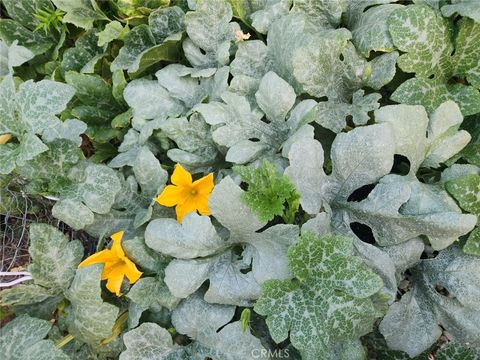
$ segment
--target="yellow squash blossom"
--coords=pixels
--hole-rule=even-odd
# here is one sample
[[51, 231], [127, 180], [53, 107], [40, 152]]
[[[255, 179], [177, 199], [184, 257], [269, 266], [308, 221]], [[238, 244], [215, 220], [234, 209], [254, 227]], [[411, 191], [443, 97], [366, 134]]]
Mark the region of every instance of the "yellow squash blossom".
[[125, 275], [131, 284], [135, 283], [139, 279], [142, 274], [131, 260], [127, 258], [121, 245], [121, 240], [125, 232], [121, 231], [112, 235], [113, 244], [111, 249], [106, 249], [92, 255], [80, 263], [79, 266], [82, 267], [88, 266], [94, 264], [105, 263], [101, 279], [107, 281], [106, 288], [113, 293], [120, 297], [120, 288]]
[[190, 173], [183, 168], [180, 164], [177, 164], [171, 178], [172, 185], [168, 185], [156, 199], [159, 204], [169, 207], [176, 206], [177, 221], [181, 223], [185, 215], [193, 211], [197, 211], [203, 215], [210, 215], [211, 213], [207, 203], [214, 186], [213, 178], [213, 174], [211, 173], [193, 182], [192, 177]]
[[6, 144], [12, 137], [12, 135], [10, 134], [3, 134], [5, 135], [0, 135], [0, 144]]

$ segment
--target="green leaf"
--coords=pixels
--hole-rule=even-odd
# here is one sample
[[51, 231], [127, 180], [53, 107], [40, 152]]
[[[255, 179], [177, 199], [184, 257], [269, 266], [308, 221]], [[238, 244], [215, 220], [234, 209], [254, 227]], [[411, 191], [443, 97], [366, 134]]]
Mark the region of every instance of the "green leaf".
[[480, 296], [479, 292], [480, 278], [477, 270], [480, 265], [480, 258], [463, 254], [458, 246], [453, 246], [443, 251], [434, 259], [423, 260], [421, 264], [411, 270], [413, 277], [413, 289], [406, 293], [399, 301], [392, 304], [389, 311], [380, 324], [380, 330], [391, 349], [404, 351], [413, 357], [423, 352], [436, 342], [444, 330], [448, 332], [453, 339], [463, 342], [467, 342], [475, 346], [479, 345], [480, 334], [478, 326], [480, 320], [478, 309]]
[[183, 43], [183, 47], [186, 57], [193, 66], [201, 68], [220, 67], [229, 64], [229, 52], [232, 41], [235, 39], [235, 32], [240, 29], [239, 25], [235, 22], [231, 22], [233, 14], [230, 4], [225, 0], [202, 0], [197, 5], [195, 11], [188, 12], [185, 17], [186, 30], [188, 37]]
[[454, 0], [449, 4], [445, 5], [441, 7], [441, 11], [444, 16], [449, 17], [456, 13], [462, 16], [468, 17], [476, 21], [476, 22], [480, 22], [480, 10], [475, 0]]
[[101, 11], [96, 4], [96, 2], [88, 0], [52, 0], [56, 7], [66, 12], [66, 14], [63, 18], [63, 22], [71, 23], [78, 27], [88, 30], [93, 27], [93, 22], [99, 20], [110, 20]]
[[0, 19], [0, 38], [9, 45], [11, 45], [16, 41], [22, 46], [26, 48], [34, 54], [39, 55], [46, 52], [54, 46], [54, 41], [52, 37], [39, 31], [35, 32], [24, 27], [17, 22], [10, 19]]
[[[246, 203], [259, 217], [260, 221], [271, 221], [276, 215], [281, 216], [286, 213], [285, 203], [287, 203], [289, 212], [294, 215], [298, 208], [298, 204], [299, 195], [294, 186], [286, 176], [281, 176], [275, 166], [266, 160], [263, 160], [261, 167], [257, 168], [236, 166], [232, 169], [241, 177], [242, 181], [248, 183], [248, 190], [242, 194], [242, 198]], [[290, 208], [297, 204], [297, 208]]]
[[112, 63], [111, 70], [125, 69], [132, 74], [138, 74], [159, 61], [173, 61], [178, 60], [179, 55], [178, 50], [178, 43], [181, 39], [184, 28], [183, 20], [185, 15], [180, 8], [175, 6], [164, 9], [159, 9], [151, 13], [149, 17], [149, 25], [144, 24], [135, 27], [124, 37], [124, 45], [120, 50], [119, 54]]
[[126, 24], [125, 28], [119, 21], [111, 21], [104, 27], [106, 28], [95, 35], [98, 37], [97, 46], [101, 47], [108, 44], [114, 40], [118, 39], [123, 40], [126, 35], [129, 31], [129, 28]]
[[3, 327], [0, 336], [0, 350], [3, 356], [10, 360], [32, 360], [36, 359], [45, 360], [49, 359], [56, 360], [67, 360], [70, 358], [59, 349], [55, 347], [54, 343], [50, 340], [42, 340], [47, 336], [52, 326], [49, 321], [37, 319], [24, 315], [16, 318]]
[[468, 238], [463, 250], [466, 253], [472, 255], [480, 256], [480, 229], [478, 226], [477, 228], [473, 230]]
[[27, 270], [32, 274], [35, 284], [57, 291], [61, 291], [68, 288], [75, 274], [75, 271], [83, 256], [83, 247], [78, 240], [72, 241], [68, 241], [65, 235], [55, 228], [46, 224], [32, 224], [30, 227], [30, 242], [29, 251], [32, 261]]
[[445, 183], [445, 187], [450, 194], [456, 199], [462, 209], [475, 215], [480, 217], [480, 176], [475, 174], [469, 174], [447, 182]]
[[[442, 79], [449, 78], [452, 72], [451, 54], [453, 50], [448, 20], [444, 19], [439, 12], [427, 6], [415, 5], [411, 5], [406, 7], [395, 10], [388, 19], [389, 30], [394, 44], [397, 48], [406, 53], [399, 57], [398, 64], [401, 69], [406, 72], [413, 72], [422, 77], [427, 77], [434, 75], [436, 79]], [[415, 41], [411, 41], [414, 37]]]
[[371, 331], [375, 319], [382, 314], [376, 307], [374, 295], [383, 287], [382, 280], [363, 264], [359, 258], [352, 256], [352, 240], [345, 237], [329, 235], [318, 238], [313, 233], [307, 232], [300, 237], [299, 241], [289, 248], [289, 267], [296, 280], [269, 280], [262, 287], [262, 295], [255, 305], [256, 312], [267, 317], [267, 322], [272, 338], [278, 343], [284, 341], [290, 333], [290, 341], [303, 355], [306, 359], [312, 359], [329, 357], [332, 345], [336, 342], [353, 340]]
[[459, 27], [458, 34], [456, 38], [456, 50], [453, 58], [456, 63], [455, 73], [460, 76], [465, 77], [469, 83], [478, 89], [480, 89], [480, 23], [473, 21], [474, 20], [464, 18], [459, 23]]
[[8, 14], [10, 18], [14, 20], [22, 25], [27, 29], [34, 30], [40, 21], [35, 17], [39, 10], [52, 10], [53, 6], [49, 0], [4, 0], [3, 3]]
[[71, 71], [75, 71], [83, 73], [94, 73], [94, 69], [97, 63], [105, 54], [105, 48], [97, 44], [97, 38], [98, 34], [95, 29], [91, 29], [83, 34], [83, 35], [76, 40], [74, 48], [73, 46], [65, 50], [61, 64], [62, 69], [66, 72]]
[[66, 293], [66, 297], [71, 303], [70, 307], [66, 310], [68, 315], [67, 322], [69, 332], [76, 338], [84, 342], [94, 344], [105, 338], [109, 337], [112, 333], [112, 329], [117, 318], [119, 311], [117, 307], [102, 300], [100, 283], [103, 266], [99, 265], [93, 265], [86, 267], [77, 269], [74, 279], [70, 287]]
[[450, 341], [445, 345], [440, 348], [436, 353], [436, 358], [439, 360], [452, 360], [457, 359], [470, 360], [474, 360], [480, 356], [480, 351], [476, 350], [477, 349], [467, 347], [463, 344], [459, 342], [455, 341]]
[[441, 80], [435, 79], [427, 79], [415, 77], [404, 82], [391, 94], [391, 99], [397, 102], [412, 105], [423, 105], [429, 113], [438, 107], [442, 103], [448, 100], [454, 100], [459, 106], [464, 116], [475, 114], [480, 112], [480, 92], [473, 87], [460, 84], [449, 84], [445, 83]]

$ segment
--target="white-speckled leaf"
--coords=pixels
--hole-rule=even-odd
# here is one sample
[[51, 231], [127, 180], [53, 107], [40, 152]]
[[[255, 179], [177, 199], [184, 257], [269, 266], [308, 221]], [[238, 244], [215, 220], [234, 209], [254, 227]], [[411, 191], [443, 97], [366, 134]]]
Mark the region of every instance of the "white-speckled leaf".
[[104, 55], [106, 48], [97, 44], [97, 29], [91, 29], [77, 39], [74, 47], [67, 48], [63, 54], [61, 65], [62, 69], [66, 71], [75, 71], [83, 73], [94, 73], [94, 69], [96, 64]]
[[336, 342], [354, 340], [370, 331], [376, 318], [381, 315], [371, 297], [383, 287], [382, 280], [376, 275], [358, 258], [352, 255], [352, 239], [330, 235], [319, 238], [311, 232], [302, 235], [299, 241], [289, 249], [289, 266], [297, 280], [271, 280], [264, 284], [261, 298], [257, 302], [254, 309], [258, 313], [267, 317], [266, 321], [273, 340], [278, 343], [286, 339], [290, 333], [291, 344], [301, 351], [306, 359], [330, 358], [332, 347]]
[[75, 271], [83, 256], [83, 247], [78, 240], [68, 241], [65, 235], [55, 228], [46, 224], [32, 224], [30, 227], [30, 240], [29, 253], [32, 259], [31, 263], [28, 267], [28, 271], [32, 274], [35, 284], [51, 289], [56, 292], [64, 290], [68, 288], [75, 274]]
[[[467, 81], [478, 89], [480, 89], [480, 23], [472, 20], [464, 18], [459, 21], [459, 25], [458, 34], [455, 41], [456, 45], [456, 50], [453, 59], [455, 62], [455, 74], [462, 77], [466, 77]], [[480, 9], [480, 5], [476, 8]]]
[[163, 188], [168, 178], [168, 172], [162, 168], [159, 161], [147, 147], [142, 147], [138, 153], [136, 160], [133, 166], [133, 170], [136, 179], [142, 190], [142, 196], [149, 200], [153, 201], [153, 199]]
[[121, 189], [120, 182], [114, 170], [104, 165], [83, 162], [72, 168], [69, 174], [69, 178], [73, 183], [70, 188], [54, 206], [52, 210], [54, 216], [69, 224], [76, 229], [80, 229], [92, 223], [94, 213], [103, 214], [108, 213], [114, 203], [116, 195]]
[[422, 77], [427, 77], [433, 75], [437, 78], [447, 78], [451, 75], [452, 69], [451, 55], [453, 48], [448, 21], [442, 17], [441, 13], [427, 6], [415, 5], [411, 5], [395, 10], [388, 19], [389, 31], [394, 44], [397, 48], [406, 53], [399, 57], [398, 64], [401, 69], [406, 72], [413, 72]]
[[2, 356], [9, 360], [48, 360], [66, 360], [70, 359], [67, 355], [57, 348], [51, 340], [43, 340], [49, 332], [52, 326], [50, 322], [27, 316], [28, 315], [22, 315], [11, 321], [3, 327], [0, 333], [0, 352]]
[[103, 301], [101, 294], [101, 274], [103, 270], [103, 265], [91, 265], [83, 268], [78, 268], [74, 279], [66, 294], [66, 298], [70, 301], [70, 306], [67, 310], [67, 324], [70, 333], [80, 340], [89, 343], [97, 343], [101, 340], [110, 336], [119, 311], [117, 307], [109, 303]]
[[459, 106], [463, 115], [466, 116], [480, 112], [480, 92], [473, 87], [464, 85], [459, 83], [455, 84], [449, 84], [445, 83], [440, 79], [430, 79], [415, 77], [405, 81], [391, 94], [391, 99], [397, 102], [412, 105], [423, 105], [429, 113], [430, 113], [444, 102], [448, 100], [454, 100]]
[[160, 311], [163, 306], [171, 310], [176, 307], [180, 300], [172, 295], [165, 284], [160, 278], [146, 277], [138, 280], [131, 288], [127, 294], [127, 297], [132, 301], [139, 305], [141, 308], [145, 310], [150, 308], [153, 311]]

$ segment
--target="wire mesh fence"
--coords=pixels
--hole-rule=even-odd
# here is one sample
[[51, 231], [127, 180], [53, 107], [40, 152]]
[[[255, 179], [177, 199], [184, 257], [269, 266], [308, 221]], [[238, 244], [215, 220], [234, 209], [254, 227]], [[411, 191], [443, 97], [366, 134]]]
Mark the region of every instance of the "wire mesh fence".
[[0, 272], [19, 271], [25, 270], [26, 266], [30, 263], [30, 257], [28, 252], [29, 240], [29, 226], [33, 223], [46, 223], [55, 227], [61, 231], [70, 239], [79, 239], [83, 243], [87, 253], [95, 252], [96, 240], [82, 231], [75, 231], [62, 222], [54, 218], [51, 211], [55, 201], [51, 200], [39, 195], [33, 196], [28, 194], [26, 190], [26, 184], [19, 178], [13, 175], [0, 176]]

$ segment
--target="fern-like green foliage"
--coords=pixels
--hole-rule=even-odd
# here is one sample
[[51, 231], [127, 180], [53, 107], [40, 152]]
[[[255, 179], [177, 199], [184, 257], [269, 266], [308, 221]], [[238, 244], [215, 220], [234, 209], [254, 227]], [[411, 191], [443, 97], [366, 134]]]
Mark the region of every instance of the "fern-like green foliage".
[[242, 181], [248, 184], [248, 190], [241, 196], [245, 202], [258, 216], [261, 221], [270, 221], [277, 215], [282, 217], [286, 223], [293, 223], [295, 215], [298, 210], [300, 197], [295, 187], [287, 177], [279, 173], [274, 165], [268, 161], [264, 160], [261, 167], [257, 168], [246, 166], [234, 166], [234, 171], [241, 177]]

